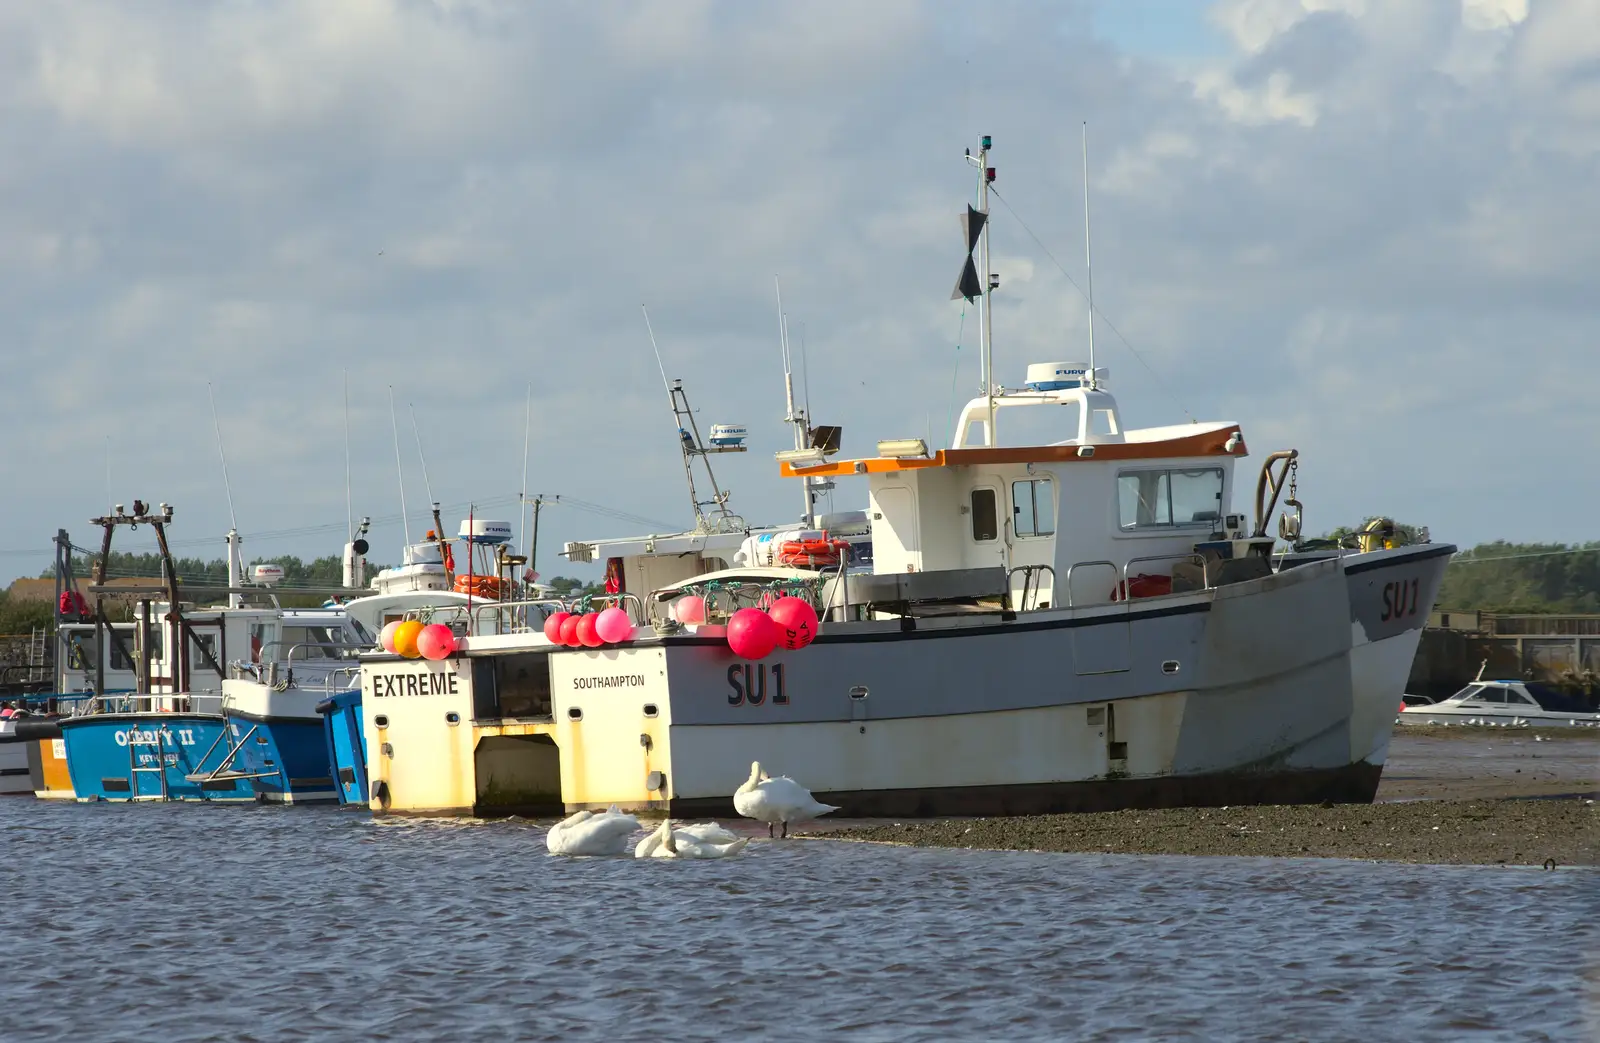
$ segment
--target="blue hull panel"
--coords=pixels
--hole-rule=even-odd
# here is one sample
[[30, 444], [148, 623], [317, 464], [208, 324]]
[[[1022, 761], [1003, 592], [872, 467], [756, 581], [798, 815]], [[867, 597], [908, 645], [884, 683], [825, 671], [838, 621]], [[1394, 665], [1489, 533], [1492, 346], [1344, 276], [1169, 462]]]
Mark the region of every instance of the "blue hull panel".
[[227, 715], [231, 743], [242, 745], [235, 764], [242, 770], [258, 777], [253, 779], [254, 792], [265, 801], [287, 803], [331, 802], [337, 801], [326, 745], [322, 718], [308, 719], [275, 718], [265, 720], [230, 710]]
[[332, 765], [340, 804], [365, 807], [368, 801], [365, 740], [361, 719], [361, 691], [357, 689], [339, 694], [318, 705], [323, 718], [324, 743], [327, 757]]
[[92, 714], [60, 720], [69, 773], [78, 800], [161, 800], [254, 801], [257, 794], [248, 779], [220, 778], [210, 781], [188, 781], [188, 774], [211, 774], [229, 754], [221, 715], [169, 713], [133, 713], [129, 714]]

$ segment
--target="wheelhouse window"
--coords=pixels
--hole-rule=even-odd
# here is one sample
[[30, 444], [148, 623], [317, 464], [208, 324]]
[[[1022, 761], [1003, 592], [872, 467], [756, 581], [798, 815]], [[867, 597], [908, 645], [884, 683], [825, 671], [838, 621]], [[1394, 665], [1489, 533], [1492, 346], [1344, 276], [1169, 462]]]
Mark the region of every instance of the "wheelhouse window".
[[970, 500], [972, 523], [972, 537], [974, 541], [980, 542], [995, 541], [998, 537], [998, 520], [996, 490], [989, 488], [972, 489]]
[[1053, 483], [1050, 479], [1036, 479], [1013, 482], [1012, 491], [1015, 536], [1024, 537], [1052, 536], [1055, 532], [1055, 505]]
[[1222, 468], [1203, 468], [1191, 469], [1164, 468], [1123, 471], [1118, 476], [1118, 503], [1119, 525], [1123, 532], [1159, 528], [1215, 527], [1221, 518], [1224, 475]]

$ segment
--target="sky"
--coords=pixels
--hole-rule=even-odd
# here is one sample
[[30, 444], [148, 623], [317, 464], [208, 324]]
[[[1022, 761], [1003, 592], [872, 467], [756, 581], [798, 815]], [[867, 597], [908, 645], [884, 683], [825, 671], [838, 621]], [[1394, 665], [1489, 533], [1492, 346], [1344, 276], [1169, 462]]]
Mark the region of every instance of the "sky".
[[[47, 568], [56, 529], [94, 545], [89, 519], [113, 503], [172, 503], [175, 551], [216, 558], [233, 523], [249, 556], [338, 554], [352, 513], [372, 517], [372, 558], [395, 562], [404, 538], [396, 440], [412, 537], [423, 531], [431, 490], [452, 529], [468, 507], [517, 524], [519, 493], [565, 496], [541, 512], [537, 565], [542, 575], [590, 575], [554, 556], [562, 542], [681, 528], [693, 519], [643, 305], [670, 377], [684, 379], [701, 422], [748, 424], [751, 452], [715, 461], [734, 508], [753, 524], [793, 520], [800, 495], [770, 455], [788, 444], [773, 279], [778, 278], [814, 421], [843, 425], [846, 454], [870, 454], [876, 440], [919, 435], [947, 445], [951, 414], [978, 389], [976, 312], [949, 297], [964, 256], [957, 218], [977, 188], [962, 150], [994, 137], [995, 380], [1017, 386], [1028, 363], [1087, 356], [1081, 132], [1088, 125], [1097, 355], [1130, 427], [1222, 419], [1241, 423], [1254, 456], [1294, 446], [1309, 533], [1384, 513], [1463, 546], [1495, 539], [1572, 542], [1599, 538], [1600, 193], [1600, 0], [1118, 0], [1044, 3], [826, 2], [387, 0], [37, 4], [2, 0], [0, 15], [0, 414], [9, 419], [10, 450], [0, 454], [0, 583]], [[860, 508], [866, 492], [843, 482], [833, 506]], [[143, 530], [119, 533], [118, 548], [151, 548]]]

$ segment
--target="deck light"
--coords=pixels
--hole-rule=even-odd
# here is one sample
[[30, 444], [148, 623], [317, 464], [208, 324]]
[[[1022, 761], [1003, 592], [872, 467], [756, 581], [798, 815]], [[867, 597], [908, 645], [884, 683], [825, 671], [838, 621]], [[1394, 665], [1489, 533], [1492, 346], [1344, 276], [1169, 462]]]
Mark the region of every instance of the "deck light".
[[775, 453], [775, 458], [781, 463], [788, 463], [794, 466], [816, 466], [825, 462], [825, 451], [820, 448], [805, 448], [780, 451]]
[[894, 458], [928, 457], [928, 451], [925, 441], [921, 438], [883, 440], [877, 443], [877, 451], [881, 457]]

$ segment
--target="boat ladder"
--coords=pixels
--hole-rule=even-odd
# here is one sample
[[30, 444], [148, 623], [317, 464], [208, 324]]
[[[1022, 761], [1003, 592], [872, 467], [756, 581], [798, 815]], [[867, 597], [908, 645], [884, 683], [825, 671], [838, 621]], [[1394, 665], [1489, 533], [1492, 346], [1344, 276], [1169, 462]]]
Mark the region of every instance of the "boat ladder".
[[[158, 726], [150, 733], [141, 732], [138, 728], [129, 729], [128, 744], [130, 763], [130, 800], [137, 800], [140, 796], [138, 778], [141, 773], [156, 773], [159, 785], [159, 794], [162, 801], [170, 801], [166, 773], [166, 754], [164, 740], [164, 728]], [[154, 750], [154, 766], [141, 766], [138, 757], [140, 748]], [[144, 738], [145, 734], [152, 734], [153, 738]]]
[[219, 735], [197, 763], [202, 765], [219, 743], [226, 742], [228, 752], [214, 769], [208, 772], [201, 770], [185, 775], [186, 781], [199, 783], [236, 781], [245, 779], [268, 778], [278, 776], [280, 771], [250, 773], [229, 767], [258, 729], [259, 725], [252, 725], [248, 732], [235, 743], [230, 737], [232, 725], [225, 720]]
[[48, 679], [47, 662], [47, 634], [45, 628], [33, 628], [30, 638], [30, 644], [28, 670], [28, 681], [42, 681]]

